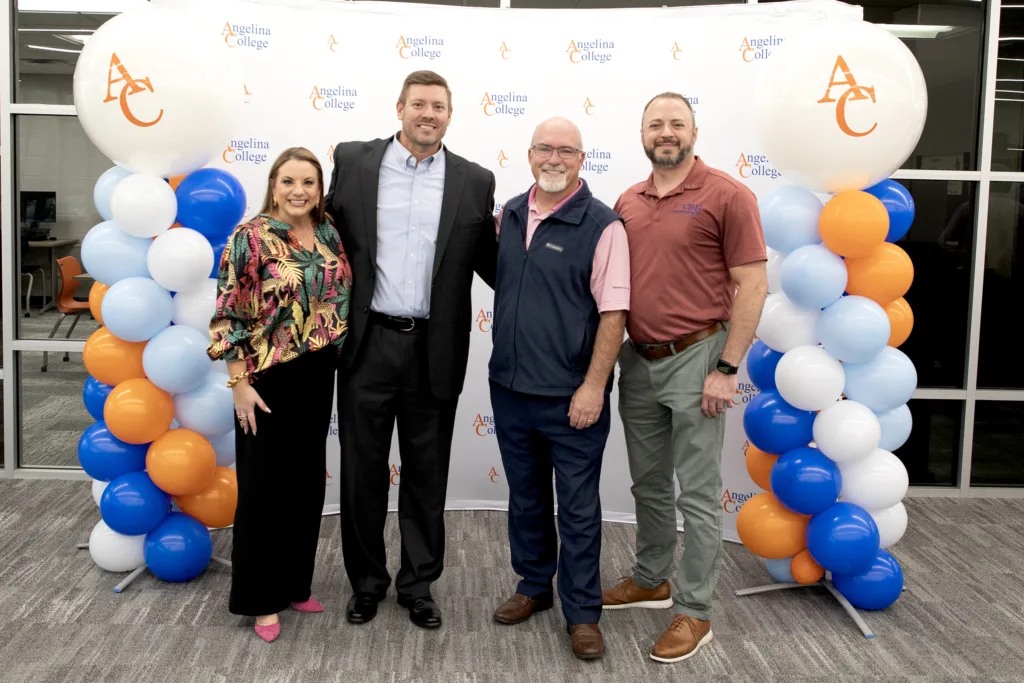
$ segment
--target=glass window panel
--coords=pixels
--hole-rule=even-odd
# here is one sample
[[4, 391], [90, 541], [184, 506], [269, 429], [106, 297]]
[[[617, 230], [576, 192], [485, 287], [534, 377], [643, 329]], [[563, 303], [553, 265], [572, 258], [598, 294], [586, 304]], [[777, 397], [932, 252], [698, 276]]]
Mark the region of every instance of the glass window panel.
[[1018, 261], [1017, 247], [1021, 240], [1021, 230], [1024, 226], [1024, 206], [1021, 202], [1021, 183], [993, 182], [990, 186], [990, 200], [988, 218], [979, 348], [978, 388], [1024, 388], [1024, 368], [1018, 363], [1006, 362], [1007, 340], [1017, 338], [1017, 316], [1012, 314], [1019, 310], [1024, 292], [1024, 263]]
[[[16, 160], [14, 196], [17, 210], [19, 270], [17, 332], [19, 338], [85, 339], [99, 327], [87, 308], [77, 307], [73, 301], [86, 302], [92, 282], [82, 265], [80, 243], [90, 229], [103, 220], [97, 212], [92, 191], [99, 176], [113, 165], [89, 140], [76, 117], [21, 115], [15, 118]], [[62, 299], [65, 271], [69, 277], [71, 301]]]
[[971, 277], [974, 249], [977, 183], [968, 181], [900, 180], [901, 184], [908, 188], [915, 202], [915, 219], [909, 232], [897, 243], [913, 259], [914, 282], [905, 297], [914, 313], [914, 327], [908, 340], [899, 348], [914, 361], [918, 376], [918, 386], [924, 388], [964, 388], [969, 327]]
[[910, 484], [923, 486], [956, 485], [960, 460], [964, 402], [955, 400], [912, 399], [908, 404], [913, 420], [913, 428], [906, 443], [894, 451], [907, 468]]
[[1024, 432], [1024, 402], [980, 401], [976, 405], [970, 479], [971, 486], [1024, 486], [1024, 448], [1020, 437]]
[[80, 468], [77, 452], [78, 442], [83, 432], [95, 422], [86, 409], [81, 394], [88, 375], [79, 352], [25, 352], [16, 352], [16, 362], [19, 367], [19, 420], [21, 432], [20, 467]]
[[1024, 171], [1024, 100], [1024, 10], [1019, 3], [1008, 3], [1001, 7], [994, 112], [992, 160], [992, 171]]

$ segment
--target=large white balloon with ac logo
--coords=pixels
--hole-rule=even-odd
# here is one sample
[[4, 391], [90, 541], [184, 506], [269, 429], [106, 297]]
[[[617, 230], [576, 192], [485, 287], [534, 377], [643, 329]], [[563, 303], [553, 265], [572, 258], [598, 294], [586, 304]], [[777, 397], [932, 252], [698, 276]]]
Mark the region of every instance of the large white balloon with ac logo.
[[197, 35], [195, 19], [185, 7], [166, 8], [155, 5], [120, 14], [102, 25], [84, 46], [74, 73], [74, 99], [80, 122], [91, 141], [115, 163], [134, 172], [166, 177], [184, 175], [201, 167], [228, 143], [234, 108], [230, 92], [235, 91], [217, 48], [216, 36]]
[[923, 73], [913, 54], [902, 41], [887, 31], [869, 22], [837, 21], [809, 26], [801, 36], [786, 39], [767, 59], [761, 85], [754, 101], [762, 147], [775, 167], [785, 175], [788, 182], [818, 192], [836, 193], [870, 187], [899, 169], [915, 148], [924, 128], [928, 99]]

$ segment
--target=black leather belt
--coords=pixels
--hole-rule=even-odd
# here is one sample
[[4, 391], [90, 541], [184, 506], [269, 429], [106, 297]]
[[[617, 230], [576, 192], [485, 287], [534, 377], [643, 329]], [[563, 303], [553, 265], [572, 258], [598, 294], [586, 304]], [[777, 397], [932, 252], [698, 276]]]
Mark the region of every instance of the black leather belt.
[[416, 318], [408, 316], [393, 316], [371, 311], [369, 315], [370, 321], [400, 332], [413, 332], [425, 328], [428, 323], [428, 319], [422, 318]]

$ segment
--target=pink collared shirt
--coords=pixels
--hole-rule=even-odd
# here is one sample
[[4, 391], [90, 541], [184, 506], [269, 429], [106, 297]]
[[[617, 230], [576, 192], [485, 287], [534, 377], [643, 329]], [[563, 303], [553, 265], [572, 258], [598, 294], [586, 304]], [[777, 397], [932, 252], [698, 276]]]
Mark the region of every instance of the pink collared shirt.
[[[593, 263], [591, 279], [591, 291], [600, 312], [621, 310], [628, 311], [630, 300], [630, 263], [627, 237], [623, 222], [616, 220], [606, 226], [596, 247]], [[575, 191], [546, 213], [540, 213], [535, 203], [536, 185], [531, 189], [528, 202], [529, 207], [525, 246], [528, 249], [533, 236], [540, 223], [551, 215], [574, 196], [582, 186], [582, 179]], [[503, 210], [496, 217], [496, 234], [500, 233]]]

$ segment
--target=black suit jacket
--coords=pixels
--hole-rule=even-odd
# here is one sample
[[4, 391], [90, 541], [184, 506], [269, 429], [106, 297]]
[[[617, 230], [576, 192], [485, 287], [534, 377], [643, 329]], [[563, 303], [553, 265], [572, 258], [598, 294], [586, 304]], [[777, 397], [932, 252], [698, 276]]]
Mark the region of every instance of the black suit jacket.
[[[494, 208], [495, 176], [492, 172], [451, 152], [446, 148], [446, 172], [430, 290], [430, 321], [427, 329], [429, 374], [433, 395], [442, 400], [458, 398], [464, 385], [473, 318], [471, 295], [474, 271], [493, 289], [497, 259], [497, 244], [493, 212]], [[393, 137], [363, 142], [343, 142], [335, 146], [333, 171], [325, 200], [326, 210], [333, 218], [352, 269], [353, 278], [348, 325], [349, 330], [340, 361], [340, 372], [345, 373], [358, 361], [374, 293], [377, 251], [377, 204], [379, 171], [383, 156]]]

